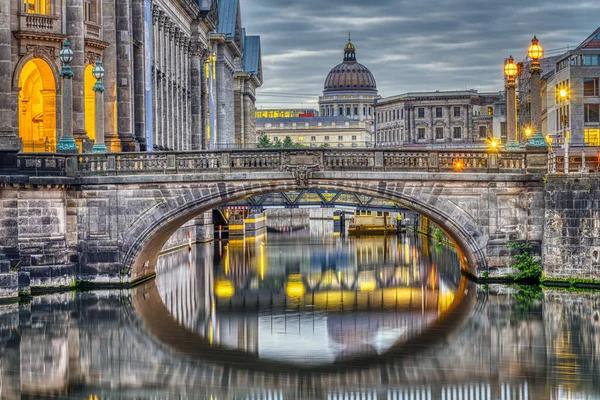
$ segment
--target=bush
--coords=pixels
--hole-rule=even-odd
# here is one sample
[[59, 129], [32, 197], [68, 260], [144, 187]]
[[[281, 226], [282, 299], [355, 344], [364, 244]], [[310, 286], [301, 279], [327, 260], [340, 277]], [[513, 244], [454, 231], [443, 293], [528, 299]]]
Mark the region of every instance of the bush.
[[514, 281], [523, 281], [539, 283], [542, 275], [542, 265], [529, 253], [533, 246], [526, 244], [511, 242], [506, 246], [511, 249], [515, 249], [520, 251], [520, 253], [514, 256], [517, 262], [511, 268], [516, 269], [520, 272], [514, 277]]

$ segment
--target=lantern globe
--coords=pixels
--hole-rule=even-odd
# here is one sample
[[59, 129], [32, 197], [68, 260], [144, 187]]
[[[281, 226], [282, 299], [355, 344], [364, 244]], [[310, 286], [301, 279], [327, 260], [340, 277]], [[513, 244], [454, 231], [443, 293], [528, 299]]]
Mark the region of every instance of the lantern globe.
[[516, 64], [515, 65], [514, 60], [512, 56], [510, 56], [507, 60], [504, 67], [504, 72], [506, 76], [510, 78], [514, 78], [517, 74], [518, 72], [518, 68]]
[[74, 53], [71, 49], [68, 39], [64, 41], [63, 46], [59, 54], [61, 60], [63, 64], [70, 64], [72, 61], [74, 57]]
[[100, 59], [97, 59], [94, 67], [92, 71], [93, 76], [98, 80], [102, 80], [105, 74], [105, 71], [102, 65], [102, 63]]
[[543, 57], [543, 49], [539, 44], [539, 43], [538, 39], [534, 36], [533, 40], [532, 38], [532, 43], [528, 50], [528, 55], [532, 60], [536, 61]]

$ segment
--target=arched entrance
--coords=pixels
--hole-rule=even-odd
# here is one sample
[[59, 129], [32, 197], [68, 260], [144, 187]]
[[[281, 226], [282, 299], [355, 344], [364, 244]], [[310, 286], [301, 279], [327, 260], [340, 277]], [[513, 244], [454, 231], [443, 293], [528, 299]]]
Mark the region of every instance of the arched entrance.
[[26, 63], [20, 72], [19, 81], [20, 90], [19, 95], [19, 135], [22, 140], [24, 152], [55, 152], [57, 138], [56, 127], [57, 109], [56, 98], [56, 83], [54, 74], [47, 62], [39, 58], [34, 58]]
[[84, 73], [84, 88], [85, 110], [85, 127], [87, 135], [89, 139], [95, 142], [96, 133], [95, 126], [95, 94], [93, 87], [95, 86], [96, 80], [93, 75], [92, 71], [94, 66], [90, 64], [85, 68]]

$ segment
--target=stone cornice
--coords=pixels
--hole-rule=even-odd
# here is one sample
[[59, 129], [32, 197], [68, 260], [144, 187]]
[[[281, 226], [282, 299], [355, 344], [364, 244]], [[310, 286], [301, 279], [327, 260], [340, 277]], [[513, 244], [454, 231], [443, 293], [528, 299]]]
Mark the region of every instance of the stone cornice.
[[42, 41], [47, 41], [52, 42], [61, 43], [68, 37], [65, 35], [60, 35], [56, 34], [44, 33], [29, 31], [17, 31], [13, 32], [13, 36], [17, 39], [22, 39]]
[[89, 38], [85, 38], [84, 43], [85, 41], [85, 46], [86, 46], [97, 49], [102, 51], [109, 47], [110, 43], [106, 42], [102, 40]]

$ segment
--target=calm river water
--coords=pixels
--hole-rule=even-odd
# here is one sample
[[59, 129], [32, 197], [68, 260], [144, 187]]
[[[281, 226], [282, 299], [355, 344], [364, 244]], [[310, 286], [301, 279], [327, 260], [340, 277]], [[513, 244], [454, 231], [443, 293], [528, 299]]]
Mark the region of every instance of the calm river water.
[[152, 399], [418, 399], [600, 399], [600, 292], [575, 292], [552, 289], [493, 285], [480, 287], [461, 276], [459, 259], [452, 248], [432, 244], [426, 237], [410, 234], [394, 237], [345, 238], [334, 235], [329, 225], [314, 221], [308, 228], [288, 233], [271, 233], [252, 239], [215, 242], [166, 254], [161, 258], [156, 280], [131, 290], [57, 294], [36, 297], [29, 303], [0, 306], [0, 398]]

